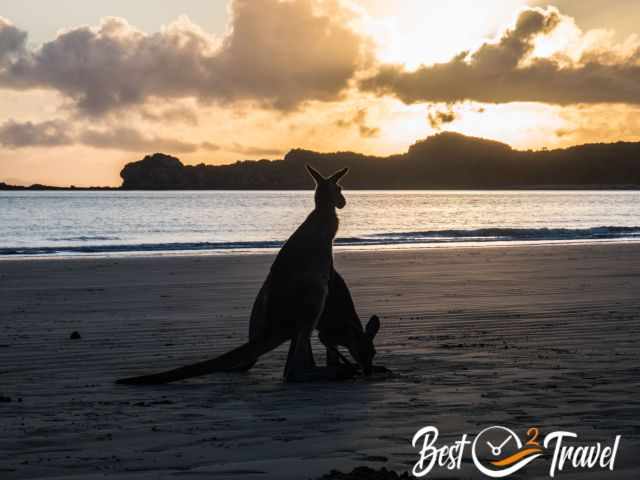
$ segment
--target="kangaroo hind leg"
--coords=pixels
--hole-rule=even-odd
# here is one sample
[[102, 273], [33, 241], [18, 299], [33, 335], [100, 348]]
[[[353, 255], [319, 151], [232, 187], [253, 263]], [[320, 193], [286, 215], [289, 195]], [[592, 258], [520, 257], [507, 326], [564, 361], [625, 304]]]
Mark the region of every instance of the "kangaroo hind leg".
[[292, 337], [284, 373], [285, 382], [304, 382], [320, 380], [334, 380], [355, 377], [354, 369], [341, 364], [322, 367], [316, 366], [313, 356], [310, 339], [325, 305], [326, 294], [316, 302], [309, 301], [305, 304], [299, 304], [295, 310], [304, 320], [299, 322], [297, 331]]

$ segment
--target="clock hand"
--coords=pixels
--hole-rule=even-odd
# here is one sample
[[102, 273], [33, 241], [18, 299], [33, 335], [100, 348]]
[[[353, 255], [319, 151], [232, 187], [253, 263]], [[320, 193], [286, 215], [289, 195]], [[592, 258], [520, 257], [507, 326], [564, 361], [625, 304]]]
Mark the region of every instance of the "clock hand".
[[500, 450], [503, 447], [511, 440], [511, 436], [510, 436], [500, 445], [499, 446]]
[[501, 447], [497, 447], [493, 445], [488, 441], [486, 443], [490, 446], [492, 454], [495, 456], [499, 456], [501, 453]]

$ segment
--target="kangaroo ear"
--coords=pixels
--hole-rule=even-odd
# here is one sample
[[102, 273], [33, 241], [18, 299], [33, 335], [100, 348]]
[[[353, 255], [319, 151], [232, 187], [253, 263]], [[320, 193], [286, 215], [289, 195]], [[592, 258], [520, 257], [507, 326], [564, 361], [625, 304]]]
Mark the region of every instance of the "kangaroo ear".
[[373, 315], [370, 319], [366, 326], [365, 331], [366, 335], [371, 339], [373, 340], [380, 328], [380, 321], [378, 316], [377, 315]]
[[319, 185], [324, 179], [322, 175], [316, 170], [311, 166], [308, 163], [306, 166], [307, 170], [309, 173]]
[[339, 180], [345, 175], [348, 173], [349, 169], [350, 168], [345, 168], [335, 172], [330, 178], [329, 176], [329, 180], [333, 180], [331, 181], [336, 182]]

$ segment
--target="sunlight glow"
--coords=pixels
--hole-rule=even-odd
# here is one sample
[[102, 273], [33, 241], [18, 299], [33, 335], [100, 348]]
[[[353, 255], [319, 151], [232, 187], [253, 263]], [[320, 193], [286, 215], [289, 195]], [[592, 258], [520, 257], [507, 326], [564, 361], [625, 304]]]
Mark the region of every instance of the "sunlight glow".
[[520, 102], [501, 105], [484, 105], [481, 111], [476, 108], [467, 107], [467, 112], [461, 114], [459, 119], [451, 125], [451, 129], [469, 135], [497, 140], [508, 144], [517, 149], [539, 149], [543, 145], [550, 147], [561, 146], [563, 141], [555, 135], [557, 131], [567, 127], [567, 122], [559, 116], [559, 107], [541, 104]]
[[412, 69], [424, 64], [444, 62], [461, 52], [479, 46], [482, 42], [492, 38], [506, 25], [512, 21], [517, 11], [527, 3], [522, 0], [460, 0], [453, 2], [430, 2], [419, 0], [407, 0], [402, 2], [403, 10], [393, 10], [399, 5], [394, 2], [383, 2], [373, 0], [371, 7], [371, 19], [365, 27], [378, 43], [378, 57], [382, 62], [401, 63]]

